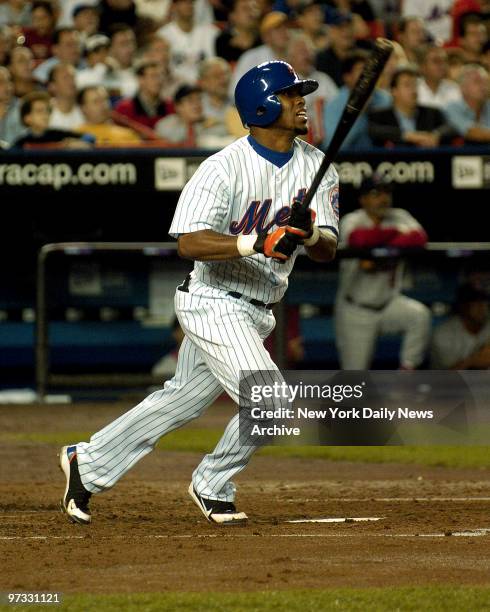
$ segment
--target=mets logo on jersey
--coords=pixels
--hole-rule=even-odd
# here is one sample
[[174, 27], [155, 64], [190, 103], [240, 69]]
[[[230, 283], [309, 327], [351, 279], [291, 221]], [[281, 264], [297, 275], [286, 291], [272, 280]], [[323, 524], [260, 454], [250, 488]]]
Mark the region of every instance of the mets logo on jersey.
[[330, 194], [329, 199], [331, 207], [337, 220], [339, 219], [339, 188], [340, 187], [336, 186], [331, 190]]
[[[278, 227], [286, 226], [290, 217], [291, 207], [285, 206], [279, 209], [275, 214], [273, 220], [268, 223], [266, 221], [270, 211], [272, 203], [272, 198], [267, 198], [262, 203], [259, 199], [251, 202], [242, 218], [238, 221], [231, 221], [229, 228], [231, 235], [245, 234], [249, 234], [254, 230], [259, 234], [265, 232], [269, 232], [274, 225]], [[300, 189], [294, 199], [302, 201], [306, 193], [306, 189]]]

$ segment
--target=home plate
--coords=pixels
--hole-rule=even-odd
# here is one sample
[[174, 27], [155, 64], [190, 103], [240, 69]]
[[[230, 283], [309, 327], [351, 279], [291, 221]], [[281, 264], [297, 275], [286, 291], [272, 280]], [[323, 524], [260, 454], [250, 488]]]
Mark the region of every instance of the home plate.
[[328, 518], [308, 519], [288, 520], [287, 523], [339, 523], [362, 522], [373, 522], [378, 521], [383, 519], [385, 517], [345, 517], [343, 518]]

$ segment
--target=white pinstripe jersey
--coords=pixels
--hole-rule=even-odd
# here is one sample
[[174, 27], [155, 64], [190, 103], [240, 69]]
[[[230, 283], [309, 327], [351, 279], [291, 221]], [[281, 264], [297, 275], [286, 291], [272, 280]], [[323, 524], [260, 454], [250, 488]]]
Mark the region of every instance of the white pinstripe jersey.
[[[304, 197], [324, 156], [321, 151], [299, 139], [295, 140], [291, 159], [280, 168], [256, 151], [248, 137], [243, 137], [204, 161], [182, 191], [169, 232], [173, 236], [208, 229], [227, 235], [253, 234], [287, 225], [293, 198]], [[288, 278], [300, 249], [297, 249], [285, 265], [259, 254], [234, 260], [207, 262], [195, 262], [193, 277], [209, 285], [243, 294], [266, 303], [278, 302], [287, 290]], [[338, 174], [331, 165], [311, 203], [311, 207], [316, 213], [316, 225], [329, 229], [338, 236], [338, 197], [339, 193]]]

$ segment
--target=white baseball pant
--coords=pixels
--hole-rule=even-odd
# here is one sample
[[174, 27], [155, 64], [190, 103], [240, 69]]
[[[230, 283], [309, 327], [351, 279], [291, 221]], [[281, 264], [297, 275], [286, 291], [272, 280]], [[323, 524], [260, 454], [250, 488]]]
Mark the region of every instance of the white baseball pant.
[[423, 362], [430, 337], [431, 319], [430, 310], [423, 304], [415, 300], [399, 294], [393, 298], [383, 310], [375, 311], [359, 305], [351, 303], [342, 298], [337, 301], [335, 307], [335, 333], [341, 368], [349, 370], [360, 370], [369, 369], [372, 361], [378, 337], [384, 334], [403, 334], [400, 356], [400, 366], [407, 368], [416, 368]]
[[[186, 335], [179, 352], [176, 374], [162, 389], [151, 394], [138, 405], [92, 436], [89, 443], [77, 443], [78, 466], [83, 485], [89, 492], [96, 493], [109, 489], [138, 461], [150, 452], [162, 436], [201, 415], [214, 401], [225, 390], [235, 402], [239, 403], [239, 380], [241, 371], [266, 370], [279, 372], [262, 342], [274, 330], [275, 320], [270, 309], [253, 305], [244, 299], [229, 296], [226, 291], [193, 280], [187, 293], [178, 289], [175, 296], [175, 308], [180, 323]], [[235, 487], [230, 478], [245, 467], [255, 450], [255, 446], [242, 446], [239, 442], [238, 428], [239, 422], [237, 413], [231, 420], [213, 452], [207, 454], [194, 472], [192, 478], [196, 491], [205, 498], [234, 501]]]

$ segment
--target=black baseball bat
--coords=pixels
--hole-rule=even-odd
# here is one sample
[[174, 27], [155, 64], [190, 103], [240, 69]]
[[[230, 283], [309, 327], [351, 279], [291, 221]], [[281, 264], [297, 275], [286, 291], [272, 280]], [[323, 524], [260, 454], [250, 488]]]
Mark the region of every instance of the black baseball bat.
[[354, 123], [361, 113], [377, 82], [393, 49], [393, 44], [389, 40], [382, 38], [377, 38], [372, 52], [350, 95], [331, 141], [328, 147], [323, 160], [301, 204], [304, 209], [308, 208], [319, 186], [322, 179], [335, 157], [339, 149]]

